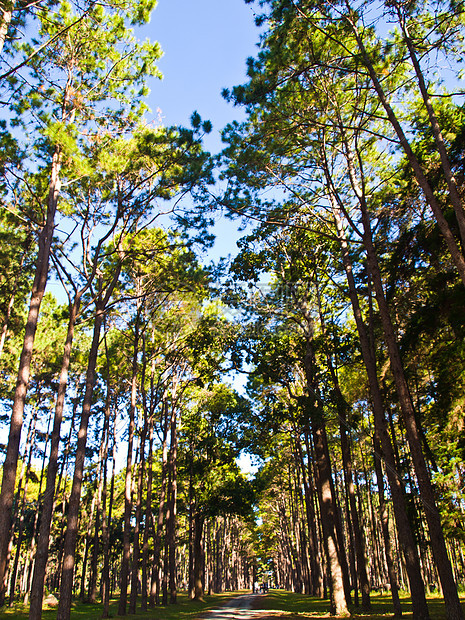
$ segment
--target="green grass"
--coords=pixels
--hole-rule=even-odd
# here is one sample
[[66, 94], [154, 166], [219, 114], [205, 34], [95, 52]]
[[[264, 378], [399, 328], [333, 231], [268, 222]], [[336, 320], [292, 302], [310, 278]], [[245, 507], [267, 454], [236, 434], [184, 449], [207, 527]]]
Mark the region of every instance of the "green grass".
[[[328, 600], [323, 600], [280, 590], [272, 590], [265, 596], [260, 596], [256, 601], [255, 608], [270, 611], [270, 618], [282, 618], [286, 620], [299, 620], [314, 619], [320, 617], [329, 617], [329, 604]], [[205, 597], [205, 602], [197, 602], [189, 601], [185, 593], [178, 593], [178, 601], [177, 605], [160, 606], [146, 612], [125, 616], [131, 620], [197, 620], [208, 610], [221, 605], [233, 597], [244, 592], [226, 592]], [[381, 620], [392, 617], [392, 603], [389, 594], [377, 594], [371, 596], [372, 606], [372, 611], [367, 613], [353, 607], [351, 608], [352, 616], [355, 620]], [[89, 620], [101, 618], [102, 604], [93, 605], [78, 603], [74, 603], [71, 615], [71, 620]], [[15, 620], [28, 620], [28, 609], [23, 605], [18, 604], [11, 608], [3, 608], [0, 612], [0, 619]], [[429, 596], [428, 603], [432, 620], [442, 620], [446, 617], [443, 599], [439, 597]], [[401, 596], [403, 618], [412, 619], [411, 603], [408, 595]], [[56, 609], [45, 609], [42, 616], [44, 620], [56, 620]], [[122, 618], [117, 615], [118, 599], [113, 599], [110, 606], [110, 613], [113, 618]], [[465, 598], [461, 597], [462, 603], [465, 613]]]
[[[221, 605], [234, 596], [241, 594], [241, 592], [228, 592], [219, 594], [205, 595], [205, 602], [190, 601], [185, 593], [178, 593], [178, 603], [174, 605], [160, 606], [146, 612], [124, 617], [133, 620], [195, 620], [205, 611]], [[88, 620], [101, 618], [102, 604], [93, 605], [80, 603], [74, 603], [71, 614], [71, 620]], [[18, 604], [10, 608], [4, 607], [0, 612], [0, 619], [15, 620], [28, 620], [28, 607]], [[56, 609], [45, 609], [41, 617], [45, 620], [56, 620]], [[122, 618], [117, 615], [118, 599], [113, 599], [110, 605], [110, 613], [112, 618]]]
[[[278, 612], [274, 617], [281, 617], [287, 620], [302, 620], [309, 618], [329, 616], [329, 601], [289, 592], [282, 590], [274, 590], [256, 600], [255, 609], [260, 609]], [[352, 617], [362, 620], [381, 619], [393, 616], [392, 603], [390, 594], [373, 594], [371, 598], [372, 608], [371, 612], [363, 612], [360, 608], [350, 607]], [[439, 597], [428, 596], [428, 604], [432, 620], [442, 620], [446, 617], [443, 599]], [[406, 594], [401, 599], [403, 618], [413, 618], [410, 599]], [[465, 614], [465, 598], [461, 597], [462, 604]]]

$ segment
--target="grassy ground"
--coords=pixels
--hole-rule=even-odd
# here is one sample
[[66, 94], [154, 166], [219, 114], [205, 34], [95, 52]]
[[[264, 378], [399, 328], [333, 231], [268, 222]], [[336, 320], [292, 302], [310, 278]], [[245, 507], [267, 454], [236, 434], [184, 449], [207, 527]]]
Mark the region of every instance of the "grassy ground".
[[[329, 618], [329, 602], [280, 590], [274, 590], [259, 598], [254, 606], [257, 609], [270, 610], [270, 615], [263, 618], [263, 620], [269, 620], [277, 618], [282, 618], [286, 620], [302, 620], [320, 618]], [[381, 620], [393, 616], [391, 599], [389, 594], [371, 595], [372, 609], [369, 613], [351, 607], [352, 618], [363, 620]], [[429, 596], [428, 604], [432, 620], [442, 620], [446, 617], [444, 604], [442, 598]], [[403, 618], [411, 619], [413, 617], [409, 597], [406, 595], [401, 598], [403, 614]], [[461, 597], [462, 604], [465, 614], [465, 598]]]
[[[234, 596], [241, 594], [241, 592], [234, 593], [229, 592], [205, 596], [205, 602], [196, 602], [188, 600], [186, 593], [178, 593], [178, 603], [174, 605], [160, 606], [146, 612], [124, 617], [133, 620], [194, 620], [208, 610], [221, 605]], [[89, 620], [101, 618], [102, 608], [101, 604], [92, 605], [79, 603], [74, 605], [71, 614], [71, 620]], [[4, 608], [0, 610], [0, 619], [11, 620], [27, 620], [29, 609], [19, 604], [11, 608]], [[44, 609], [42, 616], [43, 620], [56, 620], [56, 609]], [[111, 602], [110, 613], [112, 618], [122, 618], [117, 615], [118, 602], [116, 598]]]
[[[314, 620], [318, 618], [329, 618], [329, 602], [323, 600], [279, 590], [274, 590], [265, 595], [260, 596], [255, 602], [254, 608], [270, 612], [261, 620], [275, 620], [279, 618], [285, 620]], [[178, 593], [178, 601], [176, 605], [161, 606], [149, 611], [125, 617], [131, 620], [197, 620], [203, 617], [208, 610], [222, 605], [228, 600], [244, 592], [229, 592], [205, 596], [205, 602], [197, 602], [189, 601], [185, 593]], [[392, 616], [392, 604], [389, 594], [371, 595], [372, 609], [371, 613], [365, 613], [358, 609], [351, 608], [353, 620], [384, 620]], [[91, 605], [79, 603], [74, 605], [71, 615], [71, 620], [85, 620], [100, 619], [102, 608], [101, 604]], [[28, 609], [19, 604], [14, 607], [0, 609], [0, 620], [28, 620]], [[438, 597], [428, 597], [428, 603], [432, 620], [442, 620], [446, 617], [443, 600]], [[412, 619], [411, 605], [408, 596], [402, 597], [403, 618]], [[43, 620], [56, 620], [56, 609], [45, 609], [43, 613]], [[116, 598], [111, 604], [110, 613], [112, 618], [122, 618], [117, 615], [118, 602]], [[465, 611], [465, 598], [461, 600]]]

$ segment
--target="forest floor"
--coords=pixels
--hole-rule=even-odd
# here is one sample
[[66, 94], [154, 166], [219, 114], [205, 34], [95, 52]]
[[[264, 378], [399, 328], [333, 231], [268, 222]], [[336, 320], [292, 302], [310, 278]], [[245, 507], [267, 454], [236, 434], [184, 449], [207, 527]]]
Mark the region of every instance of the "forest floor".
[[[250, 591], [246, 592], [228, 592], [206, 596], [203, 602], [190, 601], [185, 593], [179, 593], [177, 605], [161, 606], [143, 613], [127, 616], [131, 620], [309, 620], [316, 620], [322, 618], [330, 618], [328, 601], [279, 590], [273, 590], [265, 595], [251, 595]], [[367, 613], [355, 608], [351, 609], [353, 620], [384, 620], [393, 616], [390, 594], [373, 594], [371, 598], [373, 611]], [[102, 612], [101, 604], [92, 605], [80, 603], [74, 603], [70, 620], [100, 620]], [[18, 603], [11, 607], [6, 607], [0, 610], [0, 620], [28, 620], [28, 608]], [[432, 620], [442, 620], [446, 618], [443, 600], [437, 596], [428, 596], [428, 603]], [[403, 619], [412, 619], [410, 598], [406, 595], [402, 597]], [[56, 620], [56, 609], [44, 609], [42, 620]], [[110, 606], [110, 614], [113, 619], [122, 618], [117, 615], [118, 601], [115, 597]], [[465, 597], [461, 597], [463, 609], [465, 614]]]
[[[205, 595], [204, 601], [194, 601], [188, 600], [187, 593], [179, 592], [177, 604], [173, 605], [161, 605], [146, 612], [139, 611], [133, 615], [123, 616], [132, 620], [195, 620], [206, 611], [222, 606], [233, 598], [246, 592], [228, 592], [217, 594]], [[76, 601], [72, 606], [71, 615], [71, 620], [100, 620], [102, 616], [102, 605], [98, 603], [93, 605]], [[10, 607], [0, 608], [0, 620], [28, 620], [28, 606], [18, 603]], [[57, 613], [56, 609], [45, 606], [42, 615], [42, 620], [55, 620]], [[110, 603], [110, 616], [113, 620], [124, 617], [117, 614], [118, 606], [118, 598], [113, 598]], [[140, 608], [140, 603], [138, 603], [138, 611]]]
[[[329, 601], [288, 592], [281, 590], [273, 590], [264, 596], [260, 596], [253, 602], [252, 607], [257, 610], [262, 610], [262, 615], [258, 617], [262, 620], [273, 620], [280, 618], [287, 620], [315, 620], [319, 618], [331, 618], [329, 611]], [[393, 617], [392, 602], [389, 593], [371, 595], [372, 611], [366, 612], [351, 605], [351, 617], [358, 620], [381, 620], [386, 618]], [[428, 604], [431, 620], [442, 620], [446, 618], [444, 603], [442, 597], [429, 595]], [[410, 599], [406, 593], [401, 599], [403, 618], [413, 618]], [[465, 597], [460, 597], [465, 616]], [[266, 609], [267, 614], [263, 613]]]

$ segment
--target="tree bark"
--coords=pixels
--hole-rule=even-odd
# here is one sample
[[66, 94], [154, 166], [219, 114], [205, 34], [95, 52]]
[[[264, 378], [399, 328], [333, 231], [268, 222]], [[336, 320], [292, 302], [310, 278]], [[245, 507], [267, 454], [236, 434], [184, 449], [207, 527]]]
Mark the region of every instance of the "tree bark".
[[[450, 254], [462, 281], [465, 285], [465, 259], [444, 215], [440, 205], [414, 153], [397, 117], [387, 98], [356, 25], [349, 16], [345, 17], [354, 34], [364, 63], [379, 99], [386, 112], [387, 117], [397, 135], [401, 146], [414, 173], [416, 179], [435, 217], [439, 228], [444, 238]], [[455, 610], [454, 614], [458, 613], [458, 618], [463, 618], [462, 612], [457, 607], [456, 597], [451, 590], [454, 601], [453, 606]], [[347, 9], [351, 10], [348, 0], [346, 0]]]
[[392, 554], [392, 550], [389, 531], [389, 522], [384, 490], [384, 480], [381, 462], [381, 447], [378, 430], [376, 428], [374, 440], [374, 462], [377, 481], [379, 502], [379, 511], [381, 524], [382, 528], [387, 568], [391, 594], [395, 616], [399, 618], [402, 614], [402, 610], [399, 597], [399, 591], [397, 577]]
[[140, 451], [137, 493], [135, 517], [135, 524], [133, 542], [133, 565], [130, 597], [129, 610], [129, 614], [135, 614], [136, 610], [138, 588], [139, 582], [139, 569], [140, 547], [140, 532], [142, 516], [143, 489], [145, 477], [145, 443], [147, 431], [147, 420], [144, 409], [144, 421], [140, 441]]
[[139, 341], [139, 312], [137, 312], [134, 337], [132, 365], [131, 388], [131, 398], [129, 412], [128, 447], [125, 480], [125, 499], [124, 518], [123, 551], [121, 564], [120, 583], [120, 593], [118, 609], [118, 615], [126, 615], [128, 577], [129, 579], [130, 551], [131, 516], [132, 508], [132, 471], [133, 449], [137, 392], [137, 384]]
[[27, 462], [24, 478], [24, 488], [22, 492], [22, 496], [21, 507], [19, 507], [19, 490], [17, 495], [18, 509], [14, 511], [19, 513], [19, 519], [18, 530], [16, 538], [16, 552], [12, 572], [11, 570], [10, 582], [9, 605], [13, 604], [15, 596], [16, 582], [18, 568], [21, 548], [24, 530], [24, 514], [26, 502], [26, 497], [31, 466], [32, 454], [32, 448], [35, 440], [37, 415], [34, 415], [34, 423], [31, 430], [31, 434], [26, 446]]
[[348, 284], [350, 297], [369, 385], [373, 408], [375, 427], [379, 435], [385, 461], [398, 532], [399, 541], [405, 560], [412, 600], [413, 614], [419, 620], [429, 620], [429, 614], [416, 546], [407, 514], [405, 499], [402, 483], [397, 473], [394, 452], [390, 437], [388, 432], [383, 403], [377, 374], [375, 357], [371, 348], [369, 339], [361, 311], [346, 238], [343, 227], [341, 214], [331, 187], [331, 181], [328, 176], [329, 197], [331, 204]]
[[331, 589], [331, 601], [334, 614], [338, 616], [348, 616], [349, 614], [345, 597], [342, 571], [339, 559], [338, 544], [335, 521], [335, 511], [334, 498], [331, 491], [331, 469], [327, 459], [327, 451], [325, 447], [326, 440], [326, 433], [323, 424], [312, 420], [312, 433], [317, 467], [319, 476], [321, 521], [323, 529], [323, 539], [329, 573]]
[[160, 568], [161, 546], [161, 539], [166, 505], [167, 477], [168, 447], [167, 446], [168, 424], [167, 404], [164, 398], [162, 403], [163, 433], [161, 483], [157, 525], [154, 540], [154, 546], [151, 585], [151, 589], [149, 603], [150, 607], [159, 604], [160, 588]]
[[69, 620], [72, 600], [73, 579], [75, 560], [75, 552], [78, 530], [80, 500], [85, 458], [85, 452], [87, 440], [87, 431], [91, 410], [100, 333], [104, 315], [105, 307], [118, 280], [121, 265], [120, 262], [111, 282], [108, 286], [103, 300], [102, 297], [102, 283], [100, 278], [99, 287], [100, 291], [96, 306], [93, 335], [86, 376], [86, 386], [82, 408], [80, 429], [79, 429], [75, 460], [75, 466], [71, 492], [69, 500], [67, 526], [64, 543], [64, 554], [60, 590], [60, 597], [57, 614], [57, 620]]
[[197, 511], [194, 517], [193, 557], [193, 574], [194, 600], [204, 601], [204, 589], [202, 579], [203, 568], [202, 555], [202, 537], [204, 521], [204, 516]]
[[58, 459], [61, 427], [63, 415], [65, 397], [68, 379], [68, 375], [75, 324], [79, 312], [80, 300], [80, 294], [70, 306], [70, 313], [59, 381], [51, 441], [51, 449], [48, 466], [46, 486], [44, 494], [35, 562], [32, 582], [29, 615], [29, 620], [40, 620], [42, 613], [42, 603], [50, 537], [50, 532], [54, 503], [56, 478], [58, 470]]
[[[107, 496], [107, 489], [106, 478], [107, 474], [106, 457], [104, 461], [104, 482], [102, 502], [103, 509], [102, 514], [102, 525], [103, 555], [104, 559], [102, 575], [102, 599], [103, 605], [102, 618], [109, 618], [110, 614], [109, 610], [111, 585], [110, 578], [110, 532], [113, 507], [116, 460], [116, 407], [115, 410], [113, 424], [112, 474], [111, 479], [108, 518], [106, 514]], [[107, 391], [107, 402], [106, 415], [110, 413], [110, 385], [108, 382]], [[107, 444], [109, 439], [107, 435]]]
[[12, 410], [7, 448], [3, 468], [2, 486], [0, 496], [0, 607], [4, 604], [5, 596], [5, 588], [4, 581], [7, 564], [9, 534], [11, 526], [13, 500], [21, 434], [27, 388], [29, 381], [33, 347], [38, 321], [40, 307], [45, 291], [48, 276], [51, 244], [53, 236], [54, 222], [61, 185], [59, 176], [61, 164], [61, 153], [60, 148], [56, 146], [52, 161], [51, 179], [48, 197], [46, 220], [38, 238], [38, 252], [34, 279], [20, 360]]
[[170, 457], [169, 461], [171, 477], [169, 520], [167, 518], [167, 531], [166, 533], [168, 541], [169, 561], [169, 579], [170, 603], [175, 604], [177, 600], [176, 565], [176, 536], [177, 514], [177, 416], [175, 403], [172, 403], [172, 410], [170, 428]]
[[373, 279], [374, 288], [389, 357], [391, 369], [393, 375], [411, 454], [418, 482], [421, 497], [429, 530], [433, 554], [438, 571], [445, 599], [448, 618], [452, 620], [463, 620], [463, 614], [452, 570], [445, 543], [439, 511], [437, 507], [433, 489], [423, 452], [413, 404], [402, 363], [394, 329], [385, 297], [382, 280], [372, 236], [370, 219], [363, 192], [357, 185], [349, 151], [348, 152], [348, 167], [354, 189], [359, 199], [364, 233], [363, 240], [370, 272]]

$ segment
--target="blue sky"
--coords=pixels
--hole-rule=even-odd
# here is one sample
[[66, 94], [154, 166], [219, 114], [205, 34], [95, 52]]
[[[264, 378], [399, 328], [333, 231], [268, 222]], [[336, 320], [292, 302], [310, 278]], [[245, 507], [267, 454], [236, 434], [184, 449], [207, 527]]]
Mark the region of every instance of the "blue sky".
[[230, 121], [240, 116], [242, 112], [223, 100], [220, 93], [224, 87], [230, 87], [246, 81], [246, 57], [256, 56], [259, 31], [254, 23], [254, 6], [245, 4], [244, 0], [159, 0], [150, 23], [143, 31], [143, 36], [159, 42], [165, 54], [158, 65], [164, 76], [163, 80], [152, 81], [149, 105], [155, 117], [159, 108], [163, 123], [188, 125], [192, 111], [197, 110], [204, 120], [210, 119], [215, 129], [206, 146], [214, 152], [220, 149], [219, 131]]
[[[154, 119], [160, 119], [164, 125], [190, 125], [190, 115], [197, 110], [204, 120], [211, 120], [214, 130], [205, 140], [205, 147], [213, 153], [219, 152], [222, 147], [220, 132], [225, 125], [235, 119], [239, 120], [244, 117], [243, 110], [228, 103], [221, 96], [222, 89], [246, 82], [246, 59], [258, 53], [259, 30], [254, 24], [255, 6], [245, 4], [244, 0], [158, 0], [158, 4], [149, 23], [138, 35], [160, 43], [164, 53], [158, 64], [163, 76], [163, 80], [153, 80], [150, 85], [151, 91], [148, 101]], [[237, 251], [236, 240], [243, 234], [238, 231], [239, 222], [230, 221], [218, 214], [214, 233], [218, 239], [206, 258], [206, 262], [230, 254], [234, 255]]]

